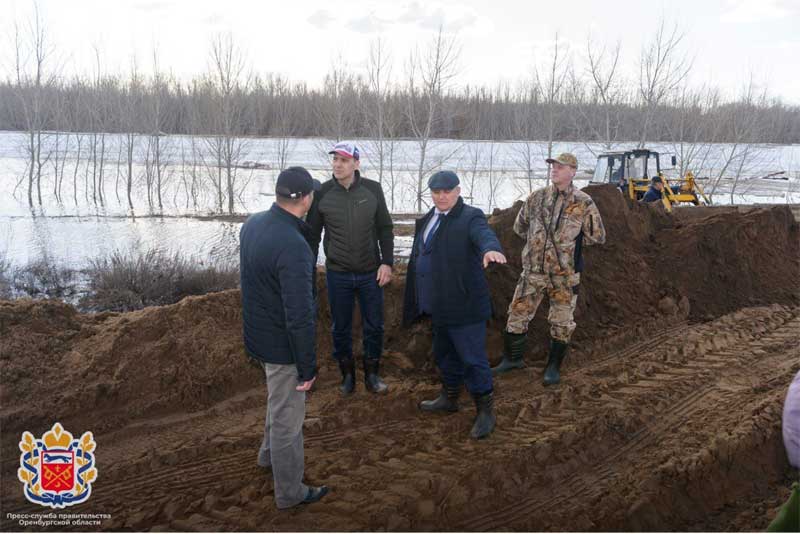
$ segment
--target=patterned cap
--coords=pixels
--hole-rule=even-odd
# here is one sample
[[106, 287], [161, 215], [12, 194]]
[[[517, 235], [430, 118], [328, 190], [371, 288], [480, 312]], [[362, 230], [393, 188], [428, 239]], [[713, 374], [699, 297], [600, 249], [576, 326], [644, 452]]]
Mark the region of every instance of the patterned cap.
[[571, 153], [562, 153], [556, 159], [550, 158], [546, 159], [545, 161], [550, 164], [557, 163], [570, 166], [577, 169], [578, 164], [577, 159], [575, 155]]
[[345, 157], [352, 158], [356, 160], [360, 160], [360, 152], [358, 148], [354, 143], [342, 141], [335, 144], [333, 148], [329, 152], [329, 154], [337, 154]]

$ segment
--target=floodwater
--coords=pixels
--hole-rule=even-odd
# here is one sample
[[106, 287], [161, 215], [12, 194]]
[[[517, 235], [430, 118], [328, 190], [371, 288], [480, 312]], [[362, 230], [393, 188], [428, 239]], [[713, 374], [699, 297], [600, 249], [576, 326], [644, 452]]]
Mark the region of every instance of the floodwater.
[[[128, 208], [124, 190], [125, 161], [118, 165], [122, 135], [105, 135], [104, 204], [92, 201], [91, 183], [97, 171], [86, 159], [89, 135], [82, 134], [83, 154], [78, 153], [75, 133], [67, 140], [62, 132], [59, 139], [64, 165], [60, 204], [55, 198], [52, 163], [45, 166], [42, 184], [42, 206], [28, 207], [25, 177], [27, 166], [22, 132], [0, 132], [0, 258], [19, 266], [42, 259], [74, 269], [86, 267], [91, 260], [119, 251], [143, 251], [152, 249], [189, 256], [200, 262], [238, 262], [238, 232], [245, 215], [269, 208], [274, 199], [272, 193], [278, 166], [279, 139], [250, 139], [242, 141], [243, 153], [237, 173], [239, 187], [235, 204], [236, 217], [219, 217], [211, 180], [217, 168], [194, 164], [196, 183], [192, 185], [187, 170], [208, 147], [206, 139], [183, 136], [161, 137], [165, 177], [160, 210], [148, 202], [144, 182], [147, 169], [145, 138], [140, 136], [134, 155], [133, 211]], [[489, 212], [496, 207], [506, 207], [546, 183], [544, 157], [536, 158], [534, 180], [528, 180], [520, 158], [529, 143], [443, 140], [431, 144], [431, 173], [438, 168], [456, 169], [462, 180], [462, 194], [466, 201]], [[783, 169], [790, 179], [750, 180], [739, 185], [733, 200], [726, 192], [727, 182], [722, 182], [714, 203], [800, 203], [800, 146], [764, 146], [747, 169], [751, 176], [763, 176]], [[393, 188], [388, 172], [384, 177], [384, 192], [392, 212], [415, 214], [415, 146], [413, 141], [397, 141]], [[286, 165], [305, 165], [317, 179], [328, 180], [327, 148], [331, 143], [324, 139], [298, 139], [288, 142]], [[598, 146], [564, 143], [555, 146], [555, 152], [570, 151], [577, 153], [583, 172], [576, 185], [585, 186], [595, 159], [592, 152], [602, 152]], [[369, 158], [373, 141], [363, 140], [362, 174], [377, 179], [376, 161]], [[397, 236], [396, 245], [397, 256], [407, 255], [411, 245], [411, 236]], [[544, 155], [545, 145], [537, 142], [533, 148]], [[652, 145], [663, 152], [669, 152], [669, 146]], [[716, 153], [723, 154], [727, 145], [718, 145]], [[45, 140], [52, 144], [56, 136], [50, 134]], [[405, 224], [414, 216], [401, 216]]]

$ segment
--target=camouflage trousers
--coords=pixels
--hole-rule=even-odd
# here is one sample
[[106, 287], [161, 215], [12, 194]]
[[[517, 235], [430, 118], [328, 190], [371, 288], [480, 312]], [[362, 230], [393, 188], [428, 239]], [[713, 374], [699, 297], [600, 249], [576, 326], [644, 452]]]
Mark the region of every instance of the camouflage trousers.
[[532, 273], [523, 271], [516, 287], [513, 299], [509, 305], [506, 331], [518, 334], [527, 332], [529, 323], [533, 319], [544, 296], [548, 296], [550, 304], [548, 318], [550, 325], [550, 335], [553, 339], [569, 343], [570, 338], [576, 327], [573, 317], [577, 301], [577, 292], [580, 281], [580, 273], [566, 276]]

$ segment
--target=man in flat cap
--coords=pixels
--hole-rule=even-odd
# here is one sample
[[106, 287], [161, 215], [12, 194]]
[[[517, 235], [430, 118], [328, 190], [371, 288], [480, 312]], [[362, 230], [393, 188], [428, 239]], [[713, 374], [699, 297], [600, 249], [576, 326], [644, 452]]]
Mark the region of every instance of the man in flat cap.
[[483, 271], [491, 262], [506, 263], [501, 246], [481, 210], [465, 204], [461, 197], [458, 176], [452, 171], [439, 171], [428, 182], [434, 206], [424, 217], [416, 221], [415, 235], [407, 271], [403, 316], [405, 327], [424, 315], [431, 316], [433, 328], [433, 349], [437, 366], [441, 372], [442, 389], [438, 398], [420, 403], [420, 409], [427, 412], [453, 413], [459, 410], [458, 398], [464, 385], [474, 399], [477, 413], [470, 435], [476, 439], [484, 438], [494, 430], [496, 420], [493, 410], [493, 384], [486, 351], [486, 322], [492, 314], [488, 283]]
[[303, 167], [290, 167], [280, 172], [276, 185], [276, 201], [269, 210], [250, 215], [240, 231], [240, 271], [244, 345], [249, 356], [260, 362], [265, 370], [268, 396], [265, 429], [257, 460], [260, 467], [271, 468], [274, 480], [274, 496], [278, 509], [319, 501], [328, 491], [327, 486], [311, 487], [303, 483], [304, 465], [303, 428], [306, 392], [312, 387], [317, 375], [315, 344], [315, 320], [316, 312], [313, 294], [315, 266], [314, 259], [306, 240], [308, 226], [302, 219], [309, 209], [319, 184]]
[[553, 159], [549, 157], [551, 184], [534, 192], [527, 198], [514, 223], [513, 231], [526, 240], [522, 253], [523, 268], [512, 300], [509, 306], [507, 323], [504, 333], [504, 348], [501, 363], [493, 369], [494, 375], [523, 367], [523, 358], [526, 348], [528, 326], [544, 296], [549, 298], [550, 347], [544, 377], [544, 385], [558, 384], [560, 380], [560, 367], [566, 355], [570, 338], [576, 327], [573, 317], [576, 306], [581, 272], [583, 268], [582, 246], [605, 243], [605, 230], [598, 210], [591, 197], [574, 186], [573, 179], [577, 170], [577, 159], [572, 153], [564, 153]]
[[360, 175], [360, 150], [354, 143], [343, 141], [335, 144], [331, 149], [333, 176], [324, 183], [309, 212], [307, 220], [311, 228], [309, 243], [316, 259], [324, 228], [323, 248], [326, 258], [326, 279], [332, 322], [333, 356], [338, 363], [342, 376], [340, 391], [347, 396], [355, 390], [355, 367], [352, 338], [352, 322], [355, 302], [358, 298], [363, 334], [363, 360], [365, 387], [371, 393], [384, 394], [389, 390], [379, 375], [384, 333], [383, 304], [383, 287], [391, 281], [393, 260], [393, 225], [380, 184]]

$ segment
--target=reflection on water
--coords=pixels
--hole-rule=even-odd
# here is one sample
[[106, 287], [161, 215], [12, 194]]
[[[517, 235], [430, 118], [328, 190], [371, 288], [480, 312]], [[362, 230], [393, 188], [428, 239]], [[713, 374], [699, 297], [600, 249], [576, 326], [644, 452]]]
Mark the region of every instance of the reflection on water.
[[[144, 251], [152, 249], [170, 253], [180, 253], [198, 260], [225, 263], [233, 262], [238, 264], [240, 222], [186, 218], [140, 218], [90, 217], [65, 217], [61, 218], [35, 216], [29, 217], [0, 217], [0, 256], [4, 251], [6, 258], [19, 267], [44, 258], [50, 262], [77, 270], [87, 267], [91, 260], [106, 256], [115, 250], [128, 251]], [[408, 256], [412, 243], [412, 236], [396, 236], [395, 241], [395, 252], [398, 257]], [[320, 246], [320, 263], [324, 263], [324, 254]]]
[[[48, 166], [43, 181], [43, 205], [32, 213], [27, 204], [25, 179], [26, 163], [23, 132], [0, 132], [0, 257], [20, 266], [43, 258], [74, 269], [84, 268], [89, 261], [117, 250], [178, 252], [201, 261], [238, 261], [238, 235], [241, 221], [192, 218], [217, 211], [217, 201], [209, 182], [217, 169], [201, 167], [197, 192], [181, 169], [193, 162], [184, 160], [193, 139], [185, 136], [170, 136], [165, 146], [171, 147], [167, 160], [172, 178], [164, 184], [164, 218], [147, 212], [149, 204], [141, 181], [144, 171], [142, 153], [145, 145], [138, 146], [134, 162], [133, 212], [129, 211], [120, 166], [109, 165], [103, 184], [105, 207], [93, 204], [88, 188], [92, 174], [86, 154], [80, 159], [74, 142], [65, 160], [64, 204], [54, 201], [52, 171]], [[528, 181], [518, 156], [530, 148], [527, 143], [436, 140], [430, 146], [432, 160], [439, 161], [441, 166], [456, 169], [462, 177], [462, 194], [466, 201], [490, 213], [495, 206], [506, 207], [546, 184], [545, 143], [532, 143], [540, 154], [535, 160], [535, 180]], [[729, 194], [730, 184], [722, 181], [714, 203], [800, 203], [800, 182], [796, 169], [798, 146], [762, 146], [759, 159], [754, 157], [748, 168], [749, 175], [762, 176], [783, 169], [791, 180], [752, 180], [738, 185], [734, 199]], [[249, 140], [238, 176], [241, 186], [234, 209], [240, 214], [268, 209], [273, 197], [278, 139]], [[384, 191], [391, 210], [399, 214], [416, 212], [415, 171], [419, 150], [413, 141], [400, 141], [394, 167], [395, 187], [384, 184]], [[308, 166], [314, 176], [324, 181], [329, 178], [328, 139], [298, 139], [293, 145], [289, 164]], [[561, 143], [553, 150], [578, 153], [583, 177], [587, 177], [601, 146], [581, 143]], [[490, 174], [487, 168], [472, 169], [470, 155], [481, 154], [480, 161], [484, 163], [489, 149], [498, 151]], [[363, 152], [361, 167], [366, 177], [378, 178], [369, 148]], [[396, 256], [408, 256], [412, 236], [395, 237]], [[107, 136], [108, 153], [114, 155], [122, 136]], [[729, 145], [713, 146], [712, 155], [723, 154]], [[669, 146], [656, 144], [651, 147], [669, 153]], [[576, 185], [584, 187], [588, 181], [579, 180]], [[713, 175], [710, 169], [697, 175]]]
[[90, 260], [108, 255], [115, 250], [132, 251], [154, 249], [171, 253], [181, 253], [201, 260], [238, 261], [238, 236], [241, 223], [187, 218], [139, 218], [135, 219], [96, 217], [72, 217], [62, 218], [40, 217], [0, 217], [0, 224], [5, 230], [9, 237], [0, 236], [0, 250], [4, 250], [7, 258], [17, 265], [23, 265], [42, 258], [47, 258], [59, 264], [75, 269], [85, 268]]

